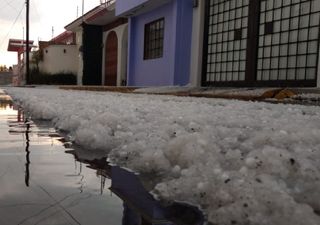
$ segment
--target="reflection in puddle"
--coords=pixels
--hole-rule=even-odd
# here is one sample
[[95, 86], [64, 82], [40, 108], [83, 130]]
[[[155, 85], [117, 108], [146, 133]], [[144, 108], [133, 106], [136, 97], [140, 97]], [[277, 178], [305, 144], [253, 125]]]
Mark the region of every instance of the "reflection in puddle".
[[26, 142], [26, 149], [25, 147], [26, 155], [25, 172], [25, 183], [28, 188], [29, 186], [30, 172], [29, 168], [30, 164], [30, 153], [29, 149], [30, 143], [29, 144], [30, 140], [29, 136], [30, 128], [30, 124], [28, 120], [28, 119], [25, 120], [26, 128], [25, 132]]
[[103, 193], [106, 179], [111, 179], [111, 186], [109, 189], [120, 198], [124, 201], [124, 206], [123, 225], [150, 225], [154, 224], [173, 225], [199, 225], [204, 224], [204, 219], [202, 213], [195, 207], [181, 203], [175, 203], [169, 206], [163, 206], [157, 201], [145, 189], [137, 176], [131, 172], [116, 166], [110, 166], [107, 162], [107, 158], [105, 157], [98, 159], [86, 159], [86, 157], [81, 155], [81, 150], [70, 150], [65, 152], [74, 155], [76, 160], [87, 165], [87, 167], [96, 170], [97, 175], [101, 177], [101, 193]]
[[[26, 117], [21, 109], [13, 110], [12, 105], [0, 106], [0, 115], [6, 115], [5, 119], [0, 116], [0, 137], [3, 133], [8, 135], [6, 139], [0, 139], [0, 144], [6, 148], [0, 147], [0, 175], [4, 169], [9, 171], [0, 178], [0, 225], [23, 224], [83, 224], [98, 225], [102, 224], [119, 225], [151, 225], [155, 224], [168, 225], [200, 225], [205, 223], [202, 213], [195, 207], [180, 203], [175, 203], [169, 206], [164, 206], [154, 199], [144, 187], [137, 176], [130, 172], [107, 163], [107, 155], [103, 152], [93, 152], [73, 147], [47, 124], [41, 122], [36, 124]], [[21, 161], [24, 165], [24, 185], [19, 182], [21, 175]], [[105, 193], [107, 186], [113, 195]], [[18, 209], [22, 212], [17, 215]]]

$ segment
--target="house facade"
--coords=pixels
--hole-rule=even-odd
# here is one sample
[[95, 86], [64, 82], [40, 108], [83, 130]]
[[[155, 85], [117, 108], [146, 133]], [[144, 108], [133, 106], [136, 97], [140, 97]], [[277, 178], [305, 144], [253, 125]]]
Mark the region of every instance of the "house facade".
[[115, 14], [115, 1], [104, 1], [103, 3], [66, 26], [65, 29], [76, 33], [76, 43], [78, 51], [78, 71], [77, 73], [79, 85], [96, 85], [119, 86], [126, 84], [127, 62], [127, 46], [128, 38], [127, 31], [127, 19], [118, 17]]
[[41, 73], [53, 74], [66, 73], [77, 74], [78, 70], [78, 50], [75, 43], [75, 33], [66, 31], [51, 40], [47, 42], [39, 41], [39, 55], [40, 59], [38, 63], [38, 68]]
[[[311, 87], [320, 86], [319, 45], [320, 9], [320, 1], [316, 0], [257, 0], [195, 0], [189, 1], [167, 0], [133, 0], [129, 2], [125, 0], [117, 0], [117, 15], [129, 17], [129, 53], [128, 76], [129, 85], [139, 86], [180, 85], [190, 84], [196, 86], [296, 86]], [[157, 25], [162, 23], [163, 20], [163, 30], [158, 30]], [[147, 52], [151, 49], [151, 60]], [[153, 22], [156, 28], [151, 27]]]
[[152, 0], [148, 1], [144, 0], [135, 0], [131, 1], [121, 0], [117, 0], [116, 5], [116, 15], [129, 18], [129, 36], [128, 47], [129, 51], [128, 64], [128, 86], [161, 86], [184, 85], [189, 84], [190, 74], [190, 62], [191, 46], [193, 7], [193, 0]]
[[[26, 40], [16, 39], [9, 39], [8, 48], [6, 49], [10, 52], [16, 52], [17, 54], [17, 65], [13, 65], [13, 71], [12, 82], [14, 86], [17, 86], [24, 85], [26, 81], [26, 54], [26, 47], [27, 43]], [[37, 47], [33, 44], [35, 42], [31, 40], [29, 42], [29, 53], [33, 48]], [[30, 59], [32, 56], [32, 54], [30, 54]]]

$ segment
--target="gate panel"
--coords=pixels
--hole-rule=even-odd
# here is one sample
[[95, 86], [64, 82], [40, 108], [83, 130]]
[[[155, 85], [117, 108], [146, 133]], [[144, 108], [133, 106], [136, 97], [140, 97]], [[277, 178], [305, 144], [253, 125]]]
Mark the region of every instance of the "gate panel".
[[320, 0], [267, 0], [261, 2], [260, 26], [258, 58], [257, 73], [257, 81], [293, 81], [316, 80], [317, 68], [318, 61], [319, 29]]
[[320, 15], [320, 0], [206, 0], [206, 13], [202, 85], [230, 86], [316, 86], [318, 66]]
[[206, 60], [204, 66], [205, 74], [205, 78], [203, 81], [206, 83], [215, 82], [238, 81], [245, 81], [246, 59], [246, 54], [248, 30], [248, 20], [249, 0], [208, 0], [207, 5], [207, 45], [205, 45], [206, 53], [204, 57]]

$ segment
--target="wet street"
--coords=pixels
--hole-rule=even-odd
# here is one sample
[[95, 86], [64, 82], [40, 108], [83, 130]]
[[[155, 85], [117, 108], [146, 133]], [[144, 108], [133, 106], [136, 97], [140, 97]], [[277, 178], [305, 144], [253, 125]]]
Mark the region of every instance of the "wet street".
[[26, 116], [22, 109], [14, 105], [6, 95], [0, 89], [0, 225], [71, 225], [75, 224], [92, 225], [151, 225], [155, 224], [168, 225], [203, 225], [203, 214], [196, 208], [183, 203], [174, 203], [168, 206], [163, 206], [152, 197], [145, 189], [140, 180], [135, 174], [115, 166], [110, 166], [107, 162], [106, 152], [89, 151], [73, 146], [62, 137], [51, 127], [49, 122], [41, 121], [34, 122]]
[[[103, 172], [96, 168], [92, 168], [75, 158], [75, 150], [66, 148], [62, 138], [51, 128], [46, 123], [39, 125], [27, 121], [22, 112], [13, 107], [8, 101], [0, 103], [0, 225], [53, 224], [57, 225], [72, 224], [122, 224], [123, 205], [121, 200], [109, 190], [111, 182]], [[95, 156], [89, 154], [85, 157], [95, 159]]]

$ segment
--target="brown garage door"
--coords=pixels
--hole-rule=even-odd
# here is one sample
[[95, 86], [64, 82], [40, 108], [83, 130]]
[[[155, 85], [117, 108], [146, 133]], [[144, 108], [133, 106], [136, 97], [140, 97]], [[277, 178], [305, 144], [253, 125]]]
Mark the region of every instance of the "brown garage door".
[[117, 84], [117, 75], [118, 55], [118, 41], [116, 33], [113, 31], [109, 33], [109, 34], [106, 41], [106, 48], [105, 67], [105, 85], [110, 86], [116, 86]]

